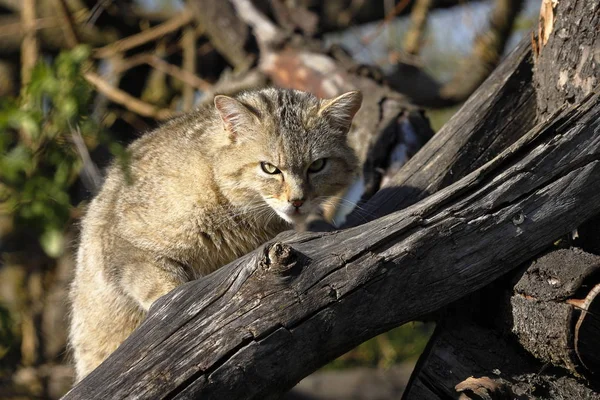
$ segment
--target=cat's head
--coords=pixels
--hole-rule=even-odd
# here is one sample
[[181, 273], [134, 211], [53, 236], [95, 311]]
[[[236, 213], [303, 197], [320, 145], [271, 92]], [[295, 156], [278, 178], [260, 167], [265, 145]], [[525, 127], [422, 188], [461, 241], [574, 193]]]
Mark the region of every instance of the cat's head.
[[288, 222], [296, 224], [302, 223], [308, 215], [319, 210], [333, 196], [339, 196], [355, 178], [358, 170], [357, 157], [348, 144], [347, 137], [353, 118], [361, 105], [362, 95], [357, 91], [349, 92], [333, 99], [321, 100], [309, 93], [298, 91], [271, 88], [242, 94], [236, 97], [216, 96], [214, 101], [219, 117], [220, 132], [212, 133], [220, 136], [220, 151], [215, 156], [215, 179], [229, 199], [237, 205], [266, 203], [282, 218]]

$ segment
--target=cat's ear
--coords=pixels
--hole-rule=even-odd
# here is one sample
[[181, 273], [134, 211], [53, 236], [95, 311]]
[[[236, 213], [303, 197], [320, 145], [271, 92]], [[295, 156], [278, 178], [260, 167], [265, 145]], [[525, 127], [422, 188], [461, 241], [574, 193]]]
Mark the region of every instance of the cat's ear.
[[335, 126], [346, 132], [350, 129], [353, 118], [360, 108], [362, 103], [362, 93], [359, 91], [351, 91], [332, 99], [323, 100], [320, 105], [319, 114], [328, 119]]
[[234, 141], [244, 136], [255, 117], [252, 111], [242, 103], [234, 98], [223, 95], [217, 95], [214, 99], [214, 104], [224, 124], [224, 126], [230, 135], [230, 138]]

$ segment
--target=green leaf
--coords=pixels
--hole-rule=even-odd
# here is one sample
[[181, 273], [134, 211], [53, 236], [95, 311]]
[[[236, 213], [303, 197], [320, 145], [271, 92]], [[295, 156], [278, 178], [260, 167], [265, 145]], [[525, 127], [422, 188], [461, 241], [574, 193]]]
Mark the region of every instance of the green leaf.
[[64, 252], [64, 248], [65, 242], [64, 236], [61, 231], [55, 230], [51, 230], [43, 233], [40, 237], [40, 244], [43, 249], [47, 255], [54, 258], [58, 258]]

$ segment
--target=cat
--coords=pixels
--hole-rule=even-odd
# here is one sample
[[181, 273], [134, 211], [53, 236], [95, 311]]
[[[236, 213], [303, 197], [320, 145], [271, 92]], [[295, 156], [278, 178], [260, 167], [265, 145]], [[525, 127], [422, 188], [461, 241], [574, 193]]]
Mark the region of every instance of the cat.
[[215, 95], [214, 103], [172, 120], [129, 145], [130, 160], [126, 168], [116, 164], [109, 168], [105, 182], [83, 218], [74, 279], [70, 289], [71, 315], [69, 340], [75, 363], [76, 383], [94, 369], [118, 347], [142, 321], [155, 300], [181, 284], [201, 277], [236, 259], [285, 230], [302, 223], [309, 215], [319, 211], [331, 200], [341, 195], [358, 174], [358, 160], [347, 141], [347, 134], [362, 101], [361, 92], [353, 91], [332, 99], [321, 100], [311, 94], [300, 91], [269, 88], [242, 93], [234, 97]]

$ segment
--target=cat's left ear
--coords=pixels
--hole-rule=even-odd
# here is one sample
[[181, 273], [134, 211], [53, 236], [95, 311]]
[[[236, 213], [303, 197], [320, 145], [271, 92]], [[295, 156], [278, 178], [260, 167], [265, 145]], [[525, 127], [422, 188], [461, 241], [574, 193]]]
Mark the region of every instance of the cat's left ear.
[[359, 91], [350, 91], [332, 99], [323, 100], [320, 105], [319, 114], [329, 119], [332, 124], [345, 132], [347, 132], [350, 128], [353, 118], [360, 108], [362, 103], [362, 93]]
[[252, 124], [255, 117], [254, 113], [239, 101], [231, 97], [223, 95], [217, 95], [214, 99], [214, 104], [224, 124], [225, 129], [229, 132], [232, 141], [236, 141], [245, 135], [248, 130], [248, 127]]

